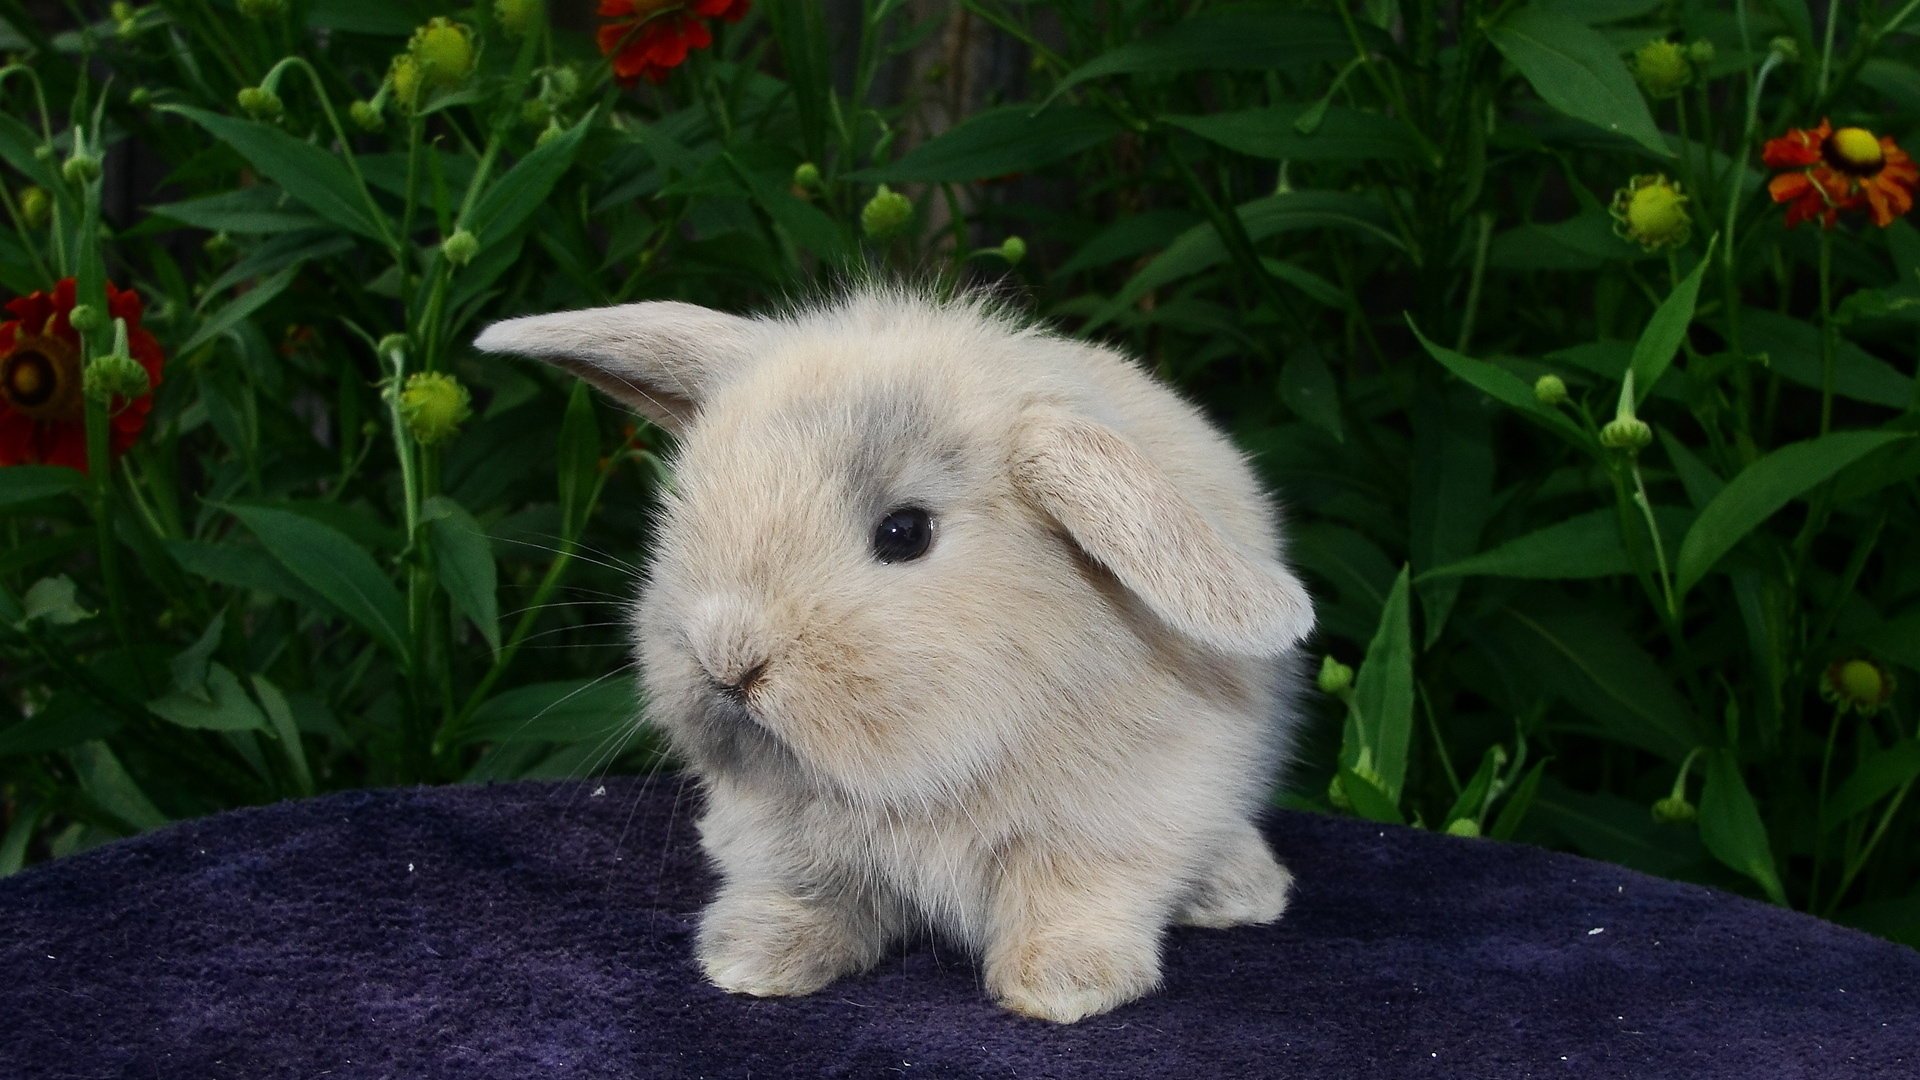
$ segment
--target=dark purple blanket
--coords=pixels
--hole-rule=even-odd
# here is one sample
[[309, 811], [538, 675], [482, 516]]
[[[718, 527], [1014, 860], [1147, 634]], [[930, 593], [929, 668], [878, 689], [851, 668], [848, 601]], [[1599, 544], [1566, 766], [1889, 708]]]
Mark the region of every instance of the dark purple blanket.
[[1541, 850], [1294, 813], [1278, 814], [1268, 832], [1301, 884], [1292, 911], [1273, 928], [1171, 931], [1162, 993], [1067, 1029], [1007, 1014], [990, 1004], [967, 957], [928, 943], [900, 949], [874, 972], [800, 1000], [734, 999], [701, 983], [689, 954], [695, 914], [711, 887], [672, 782], [609, 781], [601, 792], [584, 783], [358, 792], [198, 820], [0, 880], [0, 1077], [441, 1077], [463, 1080], [583, 1077], [1196, 1077], [1569, 1077], [1899, 1077], [1920, 1077], [1920, 953], [1758, 903]]

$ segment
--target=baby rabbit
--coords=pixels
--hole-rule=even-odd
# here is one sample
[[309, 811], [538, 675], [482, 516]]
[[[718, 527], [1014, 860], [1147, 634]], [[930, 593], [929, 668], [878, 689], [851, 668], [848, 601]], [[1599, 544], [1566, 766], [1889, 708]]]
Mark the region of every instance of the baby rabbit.
[[978, 954], [990, 993], [1008, 1009], [1066, 1024], [1146, 995], [1160, 982], [1160, 941], [1169, 922], [1215, 927], [1273, 922], [1285, 909], [1291, 880], [1251, 823], [1289, 746], [1293, 648], [1312, 628], [1311, 598], [1281, 560], [1274, 512], [1243, 456], [1190, 405], [1114, 352], [1024, 325], [977, 300], [943, 302], [871, 287], [833, 303], [755, 319], [666, 301], [512, 319], [487, 328], [476, 347], [552, 360], [678, 436], [675, 469], [632, 620], [650, 716], [705, 788], [700, 837], [722, 880], [697, 932], [697, 962], [718, 988], [757, 996], [806, 994], [873, 965], [910, 926], [927, 925]]

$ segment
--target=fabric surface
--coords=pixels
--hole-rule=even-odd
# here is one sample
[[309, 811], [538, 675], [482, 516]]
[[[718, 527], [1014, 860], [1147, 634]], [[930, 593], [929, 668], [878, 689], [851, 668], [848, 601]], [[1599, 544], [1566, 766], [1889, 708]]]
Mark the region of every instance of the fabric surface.
[[987, 1000], [974, 964], [949, 948], [922, 943], [897, 949], [875, 971], [799, 1000], [734, 999], [702, 983], [689, 953], [696, 913], [713, 886], [691, 834], [691, 792], [676, 800], [677, 780], [364, 791], [192, 821], [0, 880], [0, 1077], [432, 1077], [436, 1078], [657, 1077], [1372, 1077], [1920, 1077], [1920, 952], [1744, 899], [1530, 848], [1294, 813], [1276, 814], [1267, 832], [1300, 883], [1291, 912], [1275, 927], [1170, 931], [1162, 992], [1066, 1029], [1004, 1013]]

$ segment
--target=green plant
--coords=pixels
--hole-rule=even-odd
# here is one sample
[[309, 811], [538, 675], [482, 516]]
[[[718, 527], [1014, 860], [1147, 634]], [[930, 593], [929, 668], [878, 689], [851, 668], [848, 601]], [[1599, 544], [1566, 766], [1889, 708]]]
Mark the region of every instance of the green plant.
[[[1232, 426], [1291, 506], [1292, 555], [1316, 585], [1328, 668], [1290, 803], [1568, 847], [1654, 872], [1719, 883], [1920, 943], [1913, 672], [1920, 671], [1920, 390], [1920, 234], [1899, 211], [1898, 146], [1920, 146], [1920, 73], [1909, 63], [1920, 3], [1493, 0], [1237, 5], [1081, 0], [1051, 5], [969, 0], [919, 23], [895, 0], [869, 0], [831, 20], [819, 5], [763, 2], [676, 67], [630, 54], [659, 88], [620, 89], [588, 36], [492, 3], [436, 12], [339, 0], [248, 6], [244, 21], [165, 1], [54, 35], [0, 0], [25, 64], [0, 79], [10, 234], [0, 234], [0, 284], [24, 295], [73, 275], [81, 302], [106, 311], [105, 279], [138, 289], [168, 360], [141, 437], [111, 463], [105, 404], [90, 406], [93, 468], [1, 467], [0, 770], [7, 816], [0, 871], [187, 814], [327, 787], [654, 767], [656, 749], [621, 739], [635, 707], [612, 612], [645, 548], [645, 504], [662, 475], [660, 439], [538, 371], [476, 361], [461, 345], [489, 317], [663, 295], [740, 309], [869, 264], [955, 283], [996, 274], [1060, 326], [1124, 344]], [[1025, 62], [1025, 73], [931, 138], [921, 120], [937, 82], [901, 79], [942, 24]], [[167, 172], [139, 210], [103, 208], [101, 178], [136, 157]], [[414, 33], [435, 13], [471, 52], [422, 65]], [[110, 321], [83, 333], [90, 357], [119, 357]]]

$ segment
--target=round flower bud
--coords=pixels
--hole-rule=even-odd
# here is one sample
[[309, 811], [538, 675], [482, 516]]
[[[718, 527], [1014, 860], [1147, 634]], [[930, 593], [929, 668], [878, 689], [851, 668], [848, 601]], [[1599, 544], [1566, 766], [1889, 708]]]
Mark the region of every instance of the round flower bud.
[[474, 72], [475, 62], [472, 33], [467, 27], [443, 17], [435, 17], [415, 31], [407, 49], [418, 65], [420, 75], [427, 84], [442, 89], [458, 87]]
[[544, 125], [552, 116], [552, 111], [545, 101], [536, 97], [522, 102], [519, 111], [520, 122], [530, 127]]
[[898, 234], [911, 222], [913, 215], [913, 205], [907, 197], [893, 191], [883, 183], [862, 209], [861, 222], [863, 230], [869, 238], [882, 239]]
[[1881, 665], [1869, 659], [1855, 657], [1834, 662], [1823, 671], [1820, 689], [1822, 697], [1837, 706], [1841, 713], [1851, 711], [1863, 716], [1872, 716], [1891, 699], [1897, 687], [1893, 674]]
[[1615, 222], [1614, 230], [1617, 235], [1640, 244], [1647, 251], [1684, 244], [1691, 235], [1691, 218], [1687, 208], [1689, 200], [1678, 183], [1659, 173], [1632, 177], [1627, 187], [1616, 191], [1609, 211]]
[[117, 1], [109, 5], [109, 17], [114, 22], [116, 33], [123, 38], [135, 36], [139, 28], [137, 14], [131, 4]]
[[495, 0], [493, 6], [494, 14], [502, 29], [511, 37], [523, 37], [539, 26], [544, 14], [544, 0]]
[[212, 234], [203, 242], [202, 249], [209, 255], [217, 258], [230, 253], [234, 247], [230, 235], [223, 231]]
[[551, 69], [546, 79], [547, 89], [555, 102], [564, 104], [577, 96], [580, 91], [580, 78], [578, 72], [571, 67], [562, 66]]
[[237, 6], [241, 14], [248, 18], [257, 20], [279, 15], [285, 10], [287, 0], [237, 0]]
[[87, 364], [82, 376], [83, 393], [96, 402], [108, 404], [116, 397], [130, 400], [145, 395], [151, 388], [151, 378], [148, 372], [130, 353], [126, 323], [121, 319], [114, 319], [115, 341], [113, 350]]
[[1652, 443], [1653, 434], [1649, 425], [1633, 416], [1620, 416], [1611, 421], [1602, 428], [1599, 437], [1601, 445], [1609, 449], [1636, 452]]
[[441, 251], [444, 257], [456, 267], [467, 265], [480, 250], [479, 240], [471, 231], [463, 228], [458, 230], [443, 240]]
[[376, 342], [376, 352], [383, 358], [389, 358], [397, 354], [404, 356], [407, 352], [409, 343], [406, 335], [398, 332], [385, 335]]
[[792, 178], [792, 184], [806, 191], [820, 191], [823, 186], [823, 178], [818, 166], [812, 162], [803, 162], [795, 168]]
[[1329, 782], [1327, 793], [1329, 802], [1334, 808], [1343, 812], [1351, 811], [1352, 807], [1351, 799], [1346, 792], [1340, 775], [1336, 773]]
[[1797, 63], [1800, 59], [1800, 51], [1798, 43], [1791, 37], [1783, 35], [1771, 39], [1768, 46], [1769, 52], [1779, 57], [1782, 63]]
[[255, 119], [276, 119], [284, 113], [284, 107], [282, 101], [274, 91], [263, 87], [247, 87], [238, 92], [237, 101], [241, 109]]
[[1544, 374], [1536, 380], [1533, 390], [1535, 399], [1540, 403], [1551, 407], [1560, 405], [1568, 401], [1568, 392], [1565, 383], [1559, 376], [1552, 374]]
[[1479, 838], [1483, 833], [1478, 823], [1470, 818], [1459, 818], [1449, 822], [1444, 831], [1447, 835], [1462, 838]]
[[1635, 78], [1642, 90], [1651, 98], [1660, 99], [1675, 97], [1691, 82], [1693, 73], [1685, 47], [1662, 39], [1655, 39], [1641, 46], [1633, 55], [1632, 64]]
[[1709, 40], [1702, 38], [1691, 42], [1687, 47], [1687, 58], [1696, 68], [1703, 69], [1711, 65], [1716, 57], [1716, 50], [1714, 44]]
[[408, 378], [399, 398], [399, 410], [413, 438], [422, 446], [434, 446], [450, 438], [471, 415], [469, 392], [453, 376], [443, 373], [417, 373]]
[[1005, 239], [999, 249], [999, 255], [1010, 265], [1016, 265], [1025, 257], [1027, 248], [1023, 238], [1016, 236], [1010, 236]]
[[422, 84], [420, 66], [411, 54], [404, 52], [395, 56], [390, 65], [388, 82], [393, 92], [396, 105], [404, 112], [410, 112], [417, 103]]
[[146, 108], [151, 102], [151, 92], [145, 87], [136, 87], [129, 95], [128, 101], [130, 105], [136, 108]]
[[108, 325], [105, 317], [99, 309], [90, 304], [81, 303], [73, 305], [68, 316], [69, 324], [76, 330], [84, 334], [92, 334], [105, 329]]
[[381, 110], [372, 103], [365, 100], [355, 100], [349, 107], [349, 115], [352, 122], [364, 132], [378, 132], [384, 129], [385, 121]]
[[48, 192], [37, 186], [28, 186], [21, 191], [19, 201], [20, 210], [24, 225], [30, 229], [37, 229], [44, 225], [50, 217], [51, 201]]
[[1351, 688], [1355, 675], [1354, 669], [1340, 662], [1330, 655], [1323, 657], [1323, 663], [1317, 677], [1317, 686], [1323, 693], [1338, 694]]
[[99, 177], [101, 170], [100, 160], [88, 153], [76, 152], [62, 164], [62, 175], [69, 183], [80, 185], [93, 181]]
[[35, 146], [33, 153], [36, 160], [44, 164], [52, 161], [55, 155], [55, 152], [52, 146], [43, 143]]
[[1652, 815], [1655, 821], [1662, 824], [1683, 824], [1694, 820], [1697, 816], [1697, 808], [1682, 795], [1671, 795], [1657, 801], [1652, 808]]

